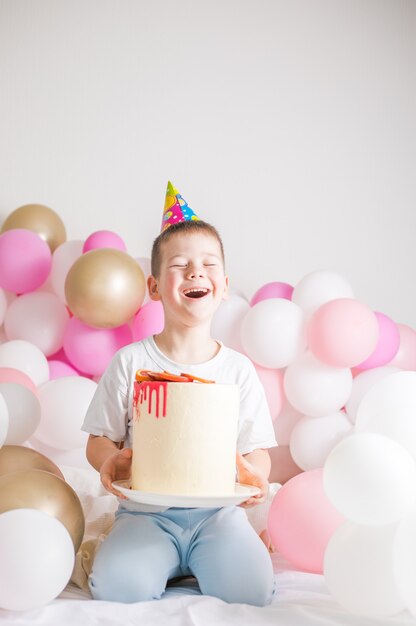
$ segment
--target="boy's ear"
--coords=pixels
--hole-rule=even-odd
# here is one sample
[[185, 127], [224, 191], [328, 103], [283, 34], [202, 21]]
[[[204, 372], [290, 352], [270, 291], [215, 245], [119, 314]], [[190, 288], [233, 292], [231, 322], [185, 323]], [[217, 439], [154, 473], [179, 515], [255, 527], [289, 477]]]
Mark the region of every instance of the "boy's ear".
[[222, 299], [225, 300], [227, 300], [229, 296], [229, 277], [227, 276], [225, 276], [225, 285]]
[[154, 276], [150, 275], [147, 280], [147, 284], [149, 295], [152, 300], [160, 300], [160, 296], [158, 292], [158, 286], [156, 278]]

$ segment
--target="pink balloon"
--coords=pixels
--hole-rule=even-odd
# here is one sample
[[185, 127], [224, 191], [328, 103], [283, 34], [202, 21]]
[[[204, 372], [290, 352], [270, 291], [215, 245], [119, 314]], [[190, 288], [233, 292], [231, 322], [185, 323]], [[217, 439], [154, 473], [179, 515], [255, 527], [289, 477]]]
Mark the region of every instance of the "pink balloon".
[[416, 331], [412, 328], [403, 324], [398, 324], [397, 326], [399, 331], [400, 341], [398, 352], [389, 364], [398, 367], [403, 370], [416, 371]]
[[294, 289], [293, 286], [283, 282], [271, 282], [264, 285], [258, 289], [252, 298], [250, 302], [250, 306], [253, 306], [259, 302], [266, 299], [273, 298], [282, 298], [286, 299], [291, 300], [292, 294]]
[[36, 386], [31, 379], [23, 372], [14, 368], [10, 368], [2, 367], [0, 370], [0, 384], [5, 383], [13, 383], [25, 386], [33, 393], [38, 397], [38, 391]]
[[38, 234], [26, 229], [11, 229], [0, 235], [0, 287], [12, 292], [20, 294], [35, 290], [45, 282], [51, 270], [52, 258], [49, 246]]
[[382, 366], [390, 363], [398, 351], [400, 343], [400, 333], [397, 324], [390, 318], [383, 313], [375, 312], [379, 328], [379, 336], [377, 344], [374, 350], [366, 360], [356, 366], [359, 370], [366, 370]]
[[354, 367], [370, 356], [376, 347], [379, 335], [379, 327], [376, 315], [368, 306], [354, 299], [340, 298], [325, 303], [314, 312], [309, 321], [308, 328], [308, 341], [310, 350], [319, 360], [328, 365], [336, 367]]
[[164, 314], [163, 307], [160, 301], [150, 300], [142, 306], [134, 317], [132, 324], [133, 337], [134, 341], [139, 341], [151, 335], [157, 334], [163, 330], [164, 324]]
[[80, 371], [94, 376], [101, 375], [104, 371], [115, 353], [124, 346], [132, 342], [132, 332], [130, 328], [127, 324], [114, 328], [107, 328], [103, 329], [91, 328], [73, 316], [69, 322], [65, 331], [63, 347], [70, 364]]
[[277, 418], [281, 411], [284, 399], [283, 382], [283, 376], [280, 370], [274, 369], [263, 368], [255, 364], [255, 369], [264, 388], [271, 416], [273, 421]]
[[268, 520], [268, 529], [273, 543], [279, 552], [296, 567], [311, 572], [322, 573], [324, 555], [329, 539], [338, 527], [344, 522], [344, 518], [337, 511], [324, 493], [322, 476], [323, 470], [319, 468], [298, 474], [292, 478], [281, 487], [274, 498], [270, 508]]
[[126, 253], [127, 249], [126, 246], [122, 238], [117, 234], [111, 231], [107, 230], [102, 230], [92, 233], [85, 241], [83, 247], [82, 252], [85, 253], [91, 250], [99, 248], [111, 248], [120, 250]]
[[69, 364], [62, 361], [56, 360], [48, 360], [49, 370], [50, 373], [49, 378], [51, 380], [62, 377], [66, 376], [70, 376], [79, 375], [79, 372]]

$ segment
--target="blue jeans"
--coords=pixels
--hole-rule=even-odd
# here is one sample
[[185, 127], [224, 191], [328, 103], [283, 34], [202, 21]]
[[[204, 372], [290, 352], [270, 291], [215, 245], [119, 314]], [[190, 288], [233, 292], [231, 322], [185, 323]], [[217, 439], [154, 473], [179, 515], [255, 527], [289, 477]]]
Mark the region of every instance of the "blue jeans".
[[92, 595], [96, 599], [129, 603], [161, 598], [170, 579], [182, 576], [195, 576], [201, 593], [217, 597], [229, 603], [245, 603], [258, 606], [270, 604], [274, 591], [274, 575], [270, 556], [265, 546], [248, 521], [245, 511], [239, 507], [230, 506], [218, 509], [193, 508], [189, 509], [172, 508], [156, 513], [126, 511], [120, 508], [113, 528], [97, 552], [89, 580]]

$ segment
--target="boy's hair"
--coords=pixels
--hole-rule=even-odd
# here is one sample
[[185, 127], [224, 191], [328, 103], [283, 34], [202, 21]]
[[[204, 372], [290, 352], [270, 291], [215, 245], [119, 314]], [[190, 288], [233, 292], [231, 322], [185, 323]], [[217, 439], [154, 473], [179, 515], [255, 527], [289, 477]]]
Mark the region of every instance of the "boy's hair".
[[190, 235], [196, 233], [204, 233], [210, 235], [218, 241], [220, 247], [223, 264], [224, 262], [224, 250], [221, 238], [216, 228], [210, 224], [201, 220], [188, 220], [170, 226], [159, 234], [159, 236], [154, 240], [151, 255], [151, 271], [153, 276], [158, 277], [160, 272], [162, 252], [162, 245], [177, 234]]

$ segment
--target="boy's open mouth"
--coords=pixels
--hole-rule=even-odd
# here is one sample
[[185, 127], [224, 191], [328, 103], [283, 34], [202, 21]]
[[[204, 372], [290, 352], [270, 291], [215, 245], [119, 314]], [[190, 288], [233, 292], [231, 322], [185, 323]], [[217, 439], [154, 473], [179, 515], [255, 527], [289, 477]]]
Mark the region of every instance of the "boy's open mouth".
[[186, 297], [196, 299], [201, 298], [205, 296], [209, 293], [209, 290], [204, 288], [189, 288], [191, 289], [187, 289], [183, 292]]

